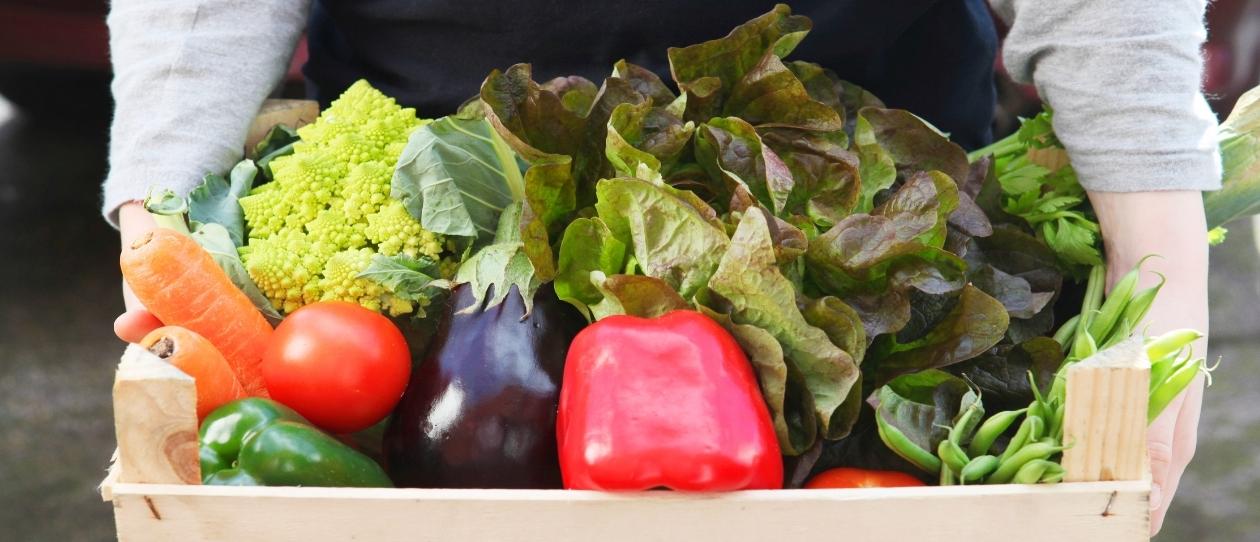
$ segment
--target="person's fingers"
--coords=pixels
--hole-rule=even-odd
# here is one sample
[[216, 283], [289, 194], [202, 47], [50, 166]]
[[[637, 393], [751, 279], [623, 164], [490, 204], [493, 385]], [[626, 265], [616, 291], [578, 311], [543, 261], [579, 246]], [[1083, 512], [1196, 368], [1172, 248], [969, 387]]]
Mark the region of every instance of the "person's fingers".
[[1194, 455], [1197, 447], [1197, 429], [1201, 411], [1204, 378], [1200, 375], [1182, 395], [1182, 401], [1177, 412], [1172, 444], [1172, 457], [1161, 492], [1161, 501], [1157, 514], [1152, 514], [1152, 534], [1158, 532], [1176, 494], [1182, 477]]
[[138, 343], [150, 332], [162, 326], [162, 322], [146, 310], [129, 310], [118, 317], [114, 323], [114, 332], [121, 340], [131, 343]]
[[1147, 438], [1147, 449], [1150, 462], [1152, 481], [1150, 500], [1152, 534], [1158, 532], [1163, 519], [1166, 486], [1173, 461], [1173, 442], [1177, 420], [1177, 414], [1184, 399], [1184, 394], [1172, 401], [1155, 421], [1148, 427]]

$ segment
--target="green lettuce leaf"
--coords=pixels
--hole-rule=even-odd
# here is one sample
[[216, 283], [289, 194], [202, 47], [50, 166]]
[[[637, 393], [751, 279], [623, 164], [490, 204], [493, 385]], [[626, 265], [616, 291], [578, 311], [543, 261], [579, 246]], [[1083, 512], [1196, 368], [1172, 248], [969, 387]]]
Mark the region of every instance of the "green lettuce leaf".
[[812, 98], [796, 75], [786, 67], [774, 51], [767, 51], [756, 64], [749, 69], [730, 90], [730, 94], [723, 106], [723, 116], [737, 116], [759, 128], [783, 127], [817, 131], [837, 131], [843, 128], [841, 116], [831, 107]]
[[804, 384], [803, 377], [785, 358], [784, 350], [777, 339], [768, 331], [755, 325], [734, 323], [730, 314], [721, 313], [700, 304], [699, 310], [719, 323], [731, 333], [744, 351], [757, 374], [762, 395], [769, 408], [782, 453], [787, 456], [796, 456], [808, 450], [817, 440], [819, 424], [812, 396]]
[[769, 332], [781, 345], [788, 364], [801, 374], [806, 388], [812, 397], [821, 432], [826, 438], [837, 438], [848, 432], [854, 419], [842, 419], [837, 413], [858, 377], [857, 364], [851, 355], [832, 343], [824, 331], [808, 323], [797, 306], [796, 292], [792, 283], [784, 277], [777, 266], [766, 216], [759, 210], [751, 210], [743, 215], [717, 270], [713, 275], [702, 298], [702, 303], [720, 313], [730, 314], [732, 322], [757, 326]]
[[627, 246], [617, 238], [600, 218], [577, 218], [566, 229], [560, 245], [557, 275], [554, 282], [555, 291], [559, 298], [572, 304], [590, 318], [590, 306], [600, 302], [604, 296], [598, 287], [592, 282], [591, 273], [597, 271], [610, 275], [620, 272], [625, 266]]
[[436, 120], [414, 131], [399, 159], [391, 186], [391, 196], [402, 201], [410, 212], [427, 230], [444, 235], [469, 238], [476, 249], [491, 242], [504, 209], [513, 202], [524, 200], [525, 182], [521, 172], [525, 166], [485, 119], [466, 119], [448, 116]]
[[690, 299], [707, 283], [716, 269], [729, 240], [725, 233], [711, 222], [712, 209], [699, 209], [695, 206], [704, 204], [697, 199], [689, 200], [682, 196], [681, 191], [640, 178], [622, 178], [604, 179], [597, 186], [597, 213], [616, 239], [629, 247], [634, 266], [645, 275], [661, 279], [685, 298]]
[[653, 102], [644, 102], [639, 104], [623, 103], [615, 108], [609, 120], [607, 129], [606, 156], [615, 172], [622, 176], [635, 176], [641, 164], [654, 171], [668, 172], [686, 149], [695, 129], [694, 123], [682, 121], [680, 116], [666, 108], [653, 106]]
[[786, 57], [806, 35], [813, 25], [807, 17], [792, 14], [789, 7], [780, 3], [771, 11], [735, 28], [725, 37], [682, 48], [670, 48], [667, 52], [673, 78], [681, 90], [696, 99], [689, 99], [686, 119], [701, 122], [718, 115], [726, 96], [730, 94], [734, 86], [770, 52], [781, 58]]
[[661, 280], [654, 277], [621, 274], [606, 276], [602, 271], [591, 271], [589, 280], [601, 294], [600, 301], [590, 306], [590, 311], [596, 320], [612, 315], [622, 314], [646, 318], [656, 318], [674, 310], [691, 309], [691, 304], [685, 300], [671, 287]]
[[187, 200], [189, 220], [201, 224], [217, 224], [223, 227], [234, 245], [241, 247], [244, 243], [244, 216], [238, 200], [252, 189], [259, 170], [253, 161], [247, 159], [236, 164], [228, 175], [227, 179], [215, 174], [207, 175], [202, 183], [191, 192]]

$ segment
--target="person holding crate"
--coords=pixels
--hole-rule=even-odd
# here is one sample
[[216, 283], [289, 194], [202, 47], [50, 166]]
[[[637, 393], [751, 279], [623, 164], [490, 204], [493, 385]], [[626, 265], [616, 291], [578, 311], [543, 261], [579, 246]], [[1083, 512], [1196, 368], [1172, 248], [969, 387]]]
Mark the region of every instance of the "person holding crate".
[[[529, 58], [540, 76], [576, 73], [597, 80], [608, 64], [622, 57], [663, 74], [669, 71], [664, 59], [643, 52], [714, 37], [770, 7], [768, 3], [745, 0], [725, 2], [719, 10], [700, 2], [585, 2], [578, 7], [549, 2], [511, 2], [296, 0], [159, 2], [115, 0], [109, 16], [116, 107], [103, 212], [126, 245], [155, 226], [138, 201], [155, 185], [186, 194], [207, 171], [226, 171], [238, 158], [251, 119], [280, 79], [304, 28], [309, 36], [310, 58], [304, 69], [310, 95], [324, 103], [360, 77], [428, 117], [451, 112], [475, 90], [487, 71]], [[1145, 265], [1168, 279], [1148, 319], [1151, 334], [1183, 327], [1208, 329], [1206, 228], [1200, 192], [1219, 187], [1220, 165], [1215, 143], [1215, 121], [1200, 91], [1205, 0], [1150, 2], [1139, 0], [1038, 2], [1034, 0], [993, 0], [990, 7], [1010, 26], [1002, 59], [1015, 80], [1035, 83], [1042, 97], [1055, 108], [1054, 126], [1099, 218], [1113, 281], [1147, 254], [1165, 255]], [[849, 1], [798, 1], [792, 8], [815, 21], [815, 35], [800, 52], [884, 99], [890, 106], [911, 110], [952, 135], [951, 139], [970, 149], [989, 143], [995, 98], [992, 69], [998, 40], [987, 5], [980, 0], [916, 0], [891, 4]], [[1151, 426], [1148, 439], [1154, 485], [1150, 498], [1156, 532], [1194, 449], [1203, 387], [1196, 383]], [[125, 290], [126, 311], [114, 325], [119, 338], [134, 342], [160, 324]]]

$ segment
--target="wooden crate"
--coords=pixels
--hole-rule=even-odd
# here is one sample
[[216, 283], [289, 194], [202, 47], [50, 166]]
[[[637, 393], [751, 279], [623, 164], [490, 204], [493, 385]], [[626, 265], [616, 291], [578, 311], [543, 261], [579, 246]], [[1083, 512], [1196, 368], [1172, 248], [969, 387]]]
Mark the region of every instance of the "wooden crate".
[[668, 541], [749, 541], [822, 539], [1008, 542], [1091, 540], [1126, 542], [1149, 540], [1149, 489], [1144, 452], [1147, 367], [1143, 356], [1114, 356], [1082, 362], [1069, 371], [1065, 442], [1075, 442], [1064, 459], [1072, 483], [1036, 486], [1013, 485], [877, 489], [749, 491], [723, 494], [686, 494], [662, 491], [626, 494], [557, 490], [458, 490], [200, 486], [192, 379], [134, 345], [123, 355], [114, 388], [116, 428], [119, 447], [113, 467], [100, 489], [113, 506], [120, 541], [266, 540], [299, 542], [352, 540], [573, 542]]
[[[1070, 483], [1036, 486], [1015, 485], [878, 489], [750, 491], [720, 494], [685, 494], [665, 491], [614, 494], [589, 491], [394, 489], [200, 486], [193, 379], [134, 345], [124, 353], [114, 386], [115, 425], [119, 448], [100, 493], [113, 506], [120, 541], [327, 541], [588, 542], [658, 541], [725, 542], [784, 540], [889, 540], [995, 542], [1058, 542], [1080, 540], [1132, 542], [1149, 540], [1149, 480], [1144, 447], [1149, 364], [1140, 348], [1131, 343], [1075, 365], [1068, 373], [1065, 442], [1075, 443], [1063, 457]], [[276, 123], [300, 127], [318, 116], [317, 103], [300, 100], [268, 100], [249, 130], [249, 149]]]

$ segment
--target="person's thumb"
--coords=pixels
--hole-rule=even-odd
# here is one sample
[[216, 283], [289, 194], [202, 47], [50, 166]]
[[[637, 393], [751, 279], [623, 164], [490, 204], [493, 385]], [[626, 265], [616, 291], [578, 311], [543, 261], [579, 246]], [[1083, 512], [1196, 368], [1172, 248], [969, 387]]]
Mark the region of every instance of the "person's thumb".
[[1163, 520], [1163, 507], [1166, 503], [1165, 492], [1171, 490], [1168, 485], [1172, 473], [1174, 458], [1174, 439], [1177, 420], [1184, 394], [1172, 401], [1156, 420], [1149, 425], [1147, 433], [1147, 448], [1151, 470], [1152, 482], [1149, 505], [1152, 512], [1151, 520], [1153, 532], [1157, 532]]

